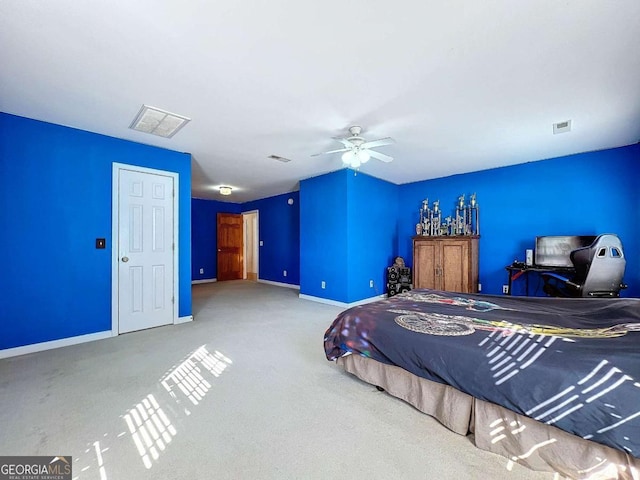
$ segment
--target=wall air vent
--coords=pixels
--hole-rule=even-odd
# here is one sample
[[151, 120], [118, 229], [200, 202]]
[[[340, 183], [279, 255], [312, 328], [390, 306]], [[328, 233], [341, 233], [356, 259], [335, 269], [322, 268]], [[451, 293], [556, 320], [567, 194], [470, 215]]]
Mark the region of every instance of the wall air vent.
[[185, 125], [191, 120], [189, 118], [179, 115], [154, 107], [142, 105], [142, 107], [129, 127], [135, 130], [156, 135], [167, 138], [171, 138]]
[[291, 159], [290, 159], [275, 155], [270, 155], [268, 158], [276, 160], [281, 162], [286, 163], [291, 161]]
[[566, 121], [555, 123], [553, 125], [553, 135], [557, 134], [569, 132], [571, 131], [571, 119]]

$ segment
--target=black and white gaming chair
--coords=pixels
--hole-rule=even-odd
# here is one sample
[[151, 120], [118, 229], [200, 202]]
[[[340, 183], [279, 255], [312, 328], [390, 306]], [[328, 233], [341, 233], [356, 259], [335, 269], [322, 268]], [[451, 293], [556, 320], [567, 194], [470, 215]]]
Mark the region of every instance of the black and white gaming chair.
[[552, 296], [577, 297], [619, 297], [620, 290], [627, 287], [622, 282], [626, 265], [621, 240], [615, 234], [604, 234], [598, 236], [590, 246], [573, 250], [569, 255], [575, 269], [575, 274], [570, 278], [550, 272], [540, 274], [544, 280], [544, 292]]

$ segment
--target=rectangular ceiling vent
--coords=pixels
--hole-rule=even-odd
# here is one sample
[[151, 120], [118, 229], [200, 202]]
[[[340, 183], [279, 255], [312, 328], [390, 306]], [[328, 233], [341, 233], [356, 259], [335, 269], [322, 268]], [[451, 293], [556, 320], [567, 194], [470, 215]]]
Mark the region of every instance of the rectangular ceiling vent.
[[287, 158], [275, 155], [271, 155], [267, 158], [273, 159], [284, 163], [290, 162], [292, 160]]
[[571, 119], [566, 121], [555, 123], [553, 125], [553, 134], [557, 134], [569, 132], [571, 131]]
[[179, 115], [154, 107], [142, 105], [142, 107], [129, 127], [135, 130], [167, 138], [171, 138], [185, 125], [191, 120], [189, 118]]

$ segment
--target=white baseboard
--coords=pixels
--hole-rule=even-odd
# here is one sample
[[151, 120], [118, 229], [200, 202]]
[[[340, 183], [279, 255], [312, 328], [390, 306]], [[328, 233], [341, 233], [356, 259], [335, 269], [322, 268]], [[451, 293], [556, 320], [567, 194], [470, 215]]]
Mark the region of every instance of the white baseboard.
[[386, 298], [386, 294], [384, 294], [364, 299], [354, 302], [349, 303], [332, 300], [320, 297], [317, 297], [304, 294], [299, 294], [299, 298], [303, 299], [340, 307], [348, 308], [377, 301]]
[[333, 301], [335, 300], [326, 299], [321, 297], [317, 297], [304, 294], [299, 294], [299, 298], [316, 302], [335, 306], [344, 307], [348, 307], [348, 304], [343, 302]]
[[370, 303], [384, 299], [388, 298], [386, 294], [383, 294], [367, 298], [354, 302], [349, 303], [348, 306], [351, 307]]
[[[99, 332], [44, 342], [0, 350], [0, 359], [7, 358], [59, 348], [103, 339], [118, 335], [118, 332], [108, 331]], [[186, 323], [193, 321], [193, 315], [187, 315], [189, 316], [179, 317], [175, 323], [175, 325]]]
[[83, 335], [45, 342], [0, 350], [0, 359], [23, 355], [68, 346], [99, 340], [112, 337], [114, 333], [111, 330]]
[[300, 286], [299, 285], [283, 283], [284, 282], [277, 282], [268, 280], [258, 279], [257, 282], [259, 283], [263, 283], [277, 286], [295, 289], [299, 290]]
[[217, 282], [217, 278], [213, 278], [211, 279], [206, 279], [196, 280], [192, 280], [191, 284], [197, 284], [208, 283]]

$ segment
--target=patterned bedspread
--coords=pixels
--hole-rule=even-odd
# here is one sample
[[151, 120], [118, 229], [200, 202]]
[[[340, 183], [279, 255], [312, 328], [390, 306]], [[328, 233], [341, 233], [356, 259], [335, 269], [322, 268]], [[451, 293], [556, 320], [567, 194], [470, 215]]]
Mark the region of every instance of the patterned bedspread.
[[326, 356], [330, 361], [347, 354], [363, 355], [384, 363], [398, 366], [416, 375], [452, 386], [477, 398], [489, 401], [579, 436], [625, 451], [640, 459], [640, 299], [567, 299], [476, 295], [427, 290], [414, 290], [389, 299], [351, 308], [341, 313], [327, 330], [324, 340]]

